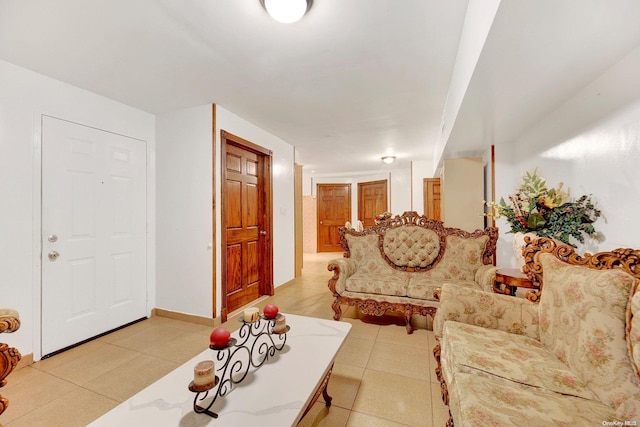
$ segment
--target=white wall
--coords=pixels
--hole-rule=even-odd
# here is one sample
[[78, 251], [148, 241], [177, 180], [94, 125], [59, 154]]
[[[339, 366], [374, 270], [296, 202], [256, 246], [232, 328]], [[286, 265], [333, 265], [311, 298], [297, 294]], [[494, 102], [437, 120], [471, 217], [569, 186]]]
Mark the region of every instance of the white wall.
[[[216, 245], [216, 264], [221, 265], [222, 250], [219, 238], [212, 242], [212, 195], [215, 190], [215, 201], [221, 200], [220, 173], [220, 130], [224, 130], [272, 151], [273, 187], [273, 251], [278, 260], [274, 264], [274, 286], [279, 286], [294, 278], [294, 200], [293, 179], [294, 175], [293, 146], [250, 123], [220, 106], [216, 106], [215, 148], [212, 144], [212, 105], [206, 105], [159, 115], [157, 119], [157, 153], [158, 173], [157, 186], [158, 244], [157, 257], [158, 261], [157, 302], [159, 308], [208, 317], [212, 317], [212, 245]], [[217, 301], [221, 301], [221, 270], [216, 269]], [[216, 236], [220, 236], [221, 211], [216, 209]], [[214, 172], [212, 163], [213, 153], [215, 149], [215, 189], [212, 184]], [[217, 305], [215, 316], [220, 315], [220, 304]]]
[[[591, 252], [604, 251], [620, 247], [640, 248], [640, 228], [637, 224], [637, 214], [640, 210], [640, 135], [640, 87], [637, 83], [637, 77], [640, 73], [640, 51], [639, 47], [545, 117], [535, 126], [525, 132], [512, 147], [496, 146], [497, 167], [496, 174], [498, 199], [512, 193], [524, 172], [536, 169], [552, 186], [562, 181], [573, 197], [577, 197], [590, 193], [603, 215], [594, 225], [597, 231], [602, 233], [602, 240], [588, 239], [585, 244], [578, 247], [579, 252]], [[508, 228], [503, 222], [499, 244], [498, 265], [506, 265], [513, 257], [506, 259], [510, 254], [511, 234], [505, 234]]]
[[490, 30], [501, 0], [469, 1], [466, 13], [453, 71], [442, 120], [442, 133], [434, 151], [434, 168], [439, 165], [447, 141], [451, 133], [470, 81]]
[[[33, 353], [36, 360], [40, 358], [40, 220], [40, 159], [41, 115], [45, 114], [125, 135], [146, 141], [148, 149], [148, 181], [150, 189], [146, 205], [155, 206], [155, 194], [153, 188], [155, 173], [154, 153], [155, 149], [155, 119], [152, 115], [5, 62], [0, 61], [0, 218], [0, 294], [2, 298], [1, 306], [19, 310], [22, 326], [15, 334], [2, 334], [2, 341], [16, 347], [23, 354]], [[155, 290], [153, 285], [155, 280], [155, 218], [153, 209], [148, 210], [149, 231], [147, 242], [148, 257], [147, 262], [148, 308], [155, 307]]]
[[424, 214], [424, 178], [434, 178], [435, 168], [432, 161], [412, 161], [411, 173], [412, 187], [412, 210], [416, 211], [421, 214]]
[[358, 209], [358, 183], [383, 180], [387, 180], [388, 184], [388, 199], [390, 211], [394, 214], [401, 214], [405, 211], [412, 210], [422, 211], [422, 205], [415, 207], [412, 203], [412, 189], [411, 191], [412, 180], [411, 169], [391, 169], [384, 172], [348, 172], [340, 174], [316, 174], [312, 175], [303, 173], [303, 195], [316, 195], [317, 188], [317, 184], [351, 184], [351, 200], [352, 224], [357, 223]]
[[212, 105], [206, 105], [158, 115], [156, 129], [157, 201], [156, 205], [157, 217], [157, 306], [164, 309], [209, 317], [213, 315], [213, 306], [212, 213], [213, 177], [212, 162]]

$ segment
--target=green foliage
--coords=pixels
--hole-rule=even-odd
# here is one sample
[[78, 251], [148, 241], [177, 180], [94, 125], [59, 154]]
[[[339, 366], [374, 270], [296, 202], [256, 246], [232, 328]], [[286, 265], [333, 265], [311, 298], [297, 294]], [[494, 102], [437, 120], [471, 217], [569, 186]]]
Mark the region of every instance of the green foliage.
[[596, 231], [593, 224], [601, 215], [601, 211], [596, 208], [589, 195], [584, 195], [575, 201], [571, 201], [568, 193], [562, 190], [562, 182], [555, 188], [548, 189], [545, 180], [538, 176], [535, 171], [531, 173], [527, 172], [523, 177], [522, 183], [515, 193], [509, 196], [508, 202], [502, 197], [497, 204], [493, 203], [488, 205], [494, 210], [496, 218], [504, 217], [510, 225], [512, 233], [533, 231], [542, 237], [550, 237], [574, 246], [570, 241], [571, 236], [583, 244], [585, 235], [593, 235]]

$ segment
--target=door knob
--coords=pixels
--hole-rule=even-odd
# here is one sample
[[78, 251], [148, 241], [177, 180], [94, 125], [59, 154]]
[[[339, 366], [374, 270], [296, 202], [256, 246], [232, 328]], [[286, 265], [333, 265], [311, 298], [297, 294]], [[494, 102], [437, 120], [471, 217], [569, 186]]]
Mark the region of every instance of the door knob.
[[56, 251], [53, 251], [48, 253], [48, 257], [51, 262], [56, 261], [60, 254]]
[[264, 236], [268, 234], [267, 233], [265, 230], [261, 230], [260, 232], [259, 230], [259, 234]]

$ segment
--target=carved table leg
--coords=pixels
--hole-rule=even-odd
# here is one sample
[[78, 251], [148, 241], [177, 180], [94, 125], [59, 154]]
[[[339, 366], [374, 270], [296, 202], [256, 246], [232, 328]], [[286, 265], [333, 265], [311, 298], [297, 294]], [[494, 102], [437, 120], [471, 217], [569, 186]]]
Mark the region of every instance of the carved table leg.
[[325, 402], [325, 406], [330, 407], [332, 403], [332, 397], [328, 395], [327, 388], [328, 384], [333, 367], [333, 364], [332, 364], [327, 374], [318, 388], [315, 393], [309, 404], [302, 415], [301, 420], [308, 413], [311, 408], [316, 402], [320, 395], [322, 395]]

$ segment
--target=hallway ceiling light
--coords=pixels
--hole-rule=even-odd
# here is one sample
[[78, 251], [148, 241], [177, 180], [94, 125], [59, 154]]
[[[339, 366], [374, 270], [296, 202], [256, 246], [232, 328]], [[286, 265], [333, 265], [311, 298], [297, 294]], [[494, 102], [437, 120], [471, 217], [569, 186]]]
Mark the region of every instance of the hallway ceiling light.
[[283, 23], [294, 23], [301, 19], [311, 7], [313, 0], [260, 0], [263, 6], [270, 16], [277, 21]]
[[390, 164], [394, 162], [396, 158], [396, 156], [385, 156], [381, 157], [381, 159], [385, 164]]

